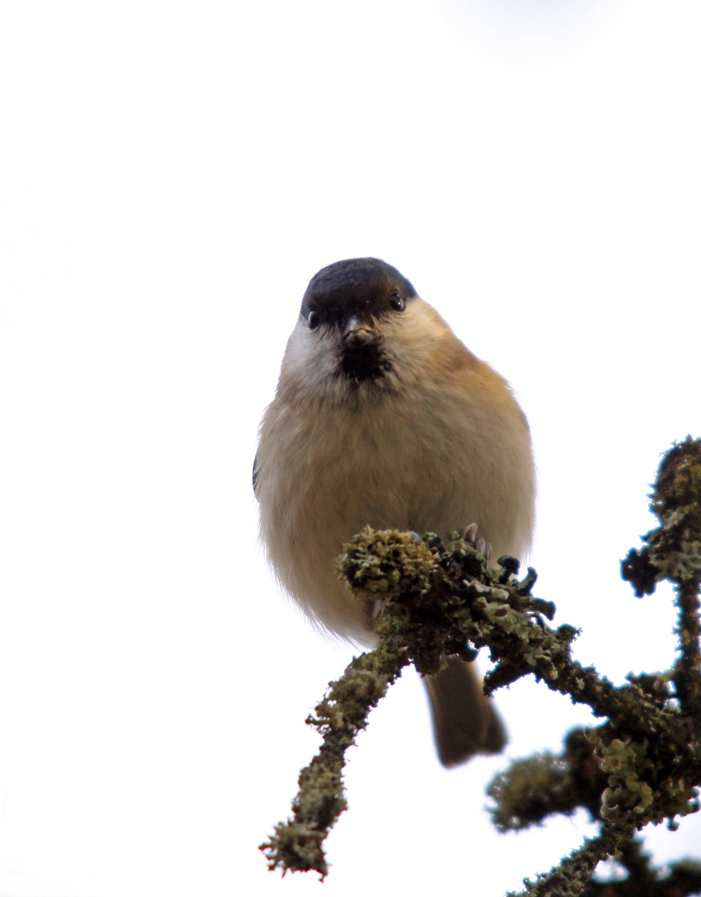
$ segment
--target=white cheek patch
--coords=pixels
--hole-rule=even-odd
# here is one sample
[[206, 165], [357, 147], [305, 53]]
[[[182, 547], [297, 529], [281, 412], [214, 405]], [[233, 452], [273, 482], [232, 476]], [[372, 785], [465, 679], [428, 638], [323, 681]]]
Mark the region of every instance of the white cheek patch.
[[307, 387], [312, 389], [319, 386], [335, 374], [337, 363], [337, 345], [333, 333], [327, 328], [312, 332], [305, 321], [300, 320], [289, 338], [283, 362], [283, 370], [286, 375], [303, 379]]

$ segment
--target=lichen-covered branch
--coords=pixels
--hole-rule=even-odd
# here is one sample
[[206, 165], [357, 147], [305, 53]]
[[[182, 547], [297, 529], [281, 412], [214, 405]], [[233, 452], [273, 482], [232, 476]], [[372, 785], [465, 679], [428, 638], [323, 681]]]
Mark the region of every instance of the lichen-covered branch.
[[[641, 828], [644, 820], [658, 823], [666, 820], [670, 829], [678, 826], [677, 816], [697, 811], [701, 753], [701, 663], [699, 643], [699, 587], [701, 580], [701, 442], [688, 438], [665, 455], [656, 478], [651, 505], [661, 525], [646, 535], [643, 551], [632, 550], [622, 565], [623, 577], [632, 582], [638, 597], [653, 593], [657, 582], [666, 579], [674, 584], [679, 615], [677, 627], [679, 657], [674, 667], [665, 673], [629, 677], [628, 696], [632, 707], [639, 707], [638, 696], [658, 708], [654, 734], [643, 736], [629, 727], [627, 718], [612, 712], [607, 723], [595, 730], [569, 733], [562, 757], [548, 755], [517, 762], [495, 779], [488, 791], [496, 803], [492, 811], [497, 825], [502, 830], [524, 828], [555, 812], [572, 813], [578, 807], [586, 807], [594, 819], [601, 819], [604, 833], [609, 825], [628, 820], [631, 832]], [[584, 897], [683, 897], [701, 892], [701, 864], [687, 861], [674, 864], [664, 876], [655, 871], [633, 837], [619, 847], [618, 861], [628, 872], [627, 879], [587, 885]], [[617, 688], [612, 696], [614, 703], [622, 692]], [[542, 893], [526, 889], [525, 894]], [[635, 813], [641, 818], [634, 826]], [[545, 889], [544, 894], [561, 892]]]
[[602, 795], [608, 784], [608, 774], [602, 770], [590, 739], [584, 730], [576, 729], [568, 734], [565, 741], [565, 751], [561, 756], [545, 753], [513, 762], [507, 771], [496, 776], [488, 788], [488, 795], [494, 802], [491, 811], [493, 822], [499, 831], [518, 831], [539, 823], [548, 816], [556, 813], [571, 815], [579, 806], [587, 809], [593, 819], [600, 819]]
[[279, 867], [284, 871], [317, 871], [323, 879], [329, 872], [323, 848], [323, 843], [335, 821], [346, 808], [342, 775], [346, 750], [353, 744], [358, 733], [365, 728], [370, 710], [377, 704], [408, 661], [405, 650], [396, 651], [383, 643], [377, 650], [353, 659], [340, 679], [330, 683], [328, 692], [306, 721], [324, 737], [322, 747], [309, 765], [300, 773], [298, 794], [292, 805], [293, 817], [284, 823], [279, 823], [270, 839], [260, 846], [268, 859], [270, 870]]
[[638, 597], [653, 593], [658, 580], [668, 580], [674, 584], [679, 618], [676, 632], [679, 638], [679, 655], [673, 677], [677, 695], [685, 711], [691, 714], [701, 714], [701, 626], [699, 596], [701, 581], [701, 441], [688, 438], [675, 446], [665, 455], [658, 471], [650, 506], [660, 521], [660, 526], [644, 536], [645, 547], [640, 552], [633, 549], [622, 563], [622, 576], [633, 584]]
[[580, 897], [590, 880], [594, 870], [600, 861], [616, 853], [630, 838], [630, 826], [622, 825], [608, 826], [597, 838], [586, 839], [583, 845], [548, 873], [539, 877], [535, 882], [524, 880], [525, 890], [517, 894], [511, 891], [506, 897]]
[[652, 867], [650, 857], [643, 852], [640, 840], [633, 838], [621, 844], [617, 857], [618, 863], [629, 873], [625, 879], [616, 879], [612, 881], [591, 881], [582, 892], [582, 897], [689, 897], [701, 893], [701, 863], [685, 860], [673, 864], [666, 869], [664, 874]]
[[[701, 864], [688, 861], [682, 861], [672, 865], [664, 876], [651, 867], [650, 858], [641, 851], [639, 841], [633, 837], [628, 829], [612, 827], [604, 831], [599, 837], [586, 840], [583, 846], [549, 873], [539, 877], [535, 882], [525, 881], [525, 890], [518, 895], [511, 893], [507, 897], [587, 897], [691, 897], [698, 894], [701, 889]], [[591, 881], [591, 876], [598, 862], [614, 854], [628, 873], [628, 878], [604, 882]]]
[[[425, 676], [437, 673], [445, 656], [455, 654], [471, 660], [479, 649], [487, 648], [495, 665], [484, 681], [488, 693], [530, 674], [549, 687], [587, 705], [606, 722], [594, 730], [570, 734], [563, 757], [546, 756], [518, 762], [496, 779], [489, 792], [496, 802], [495, 821], [500, 829], [520, 829], [556, 812], [568, 813], [583, 805], [601, 825], [600, 835], [584, 843], [550, 873], [525, 886], [524, 896], [582, 895], [599, 860], [619, 852], [632, 880], [634, 871], [641, 889], [665, 881], [646, 866], [643, 853], [637, 856], [633, 834], [650, 822], [677, 825], [677, 819], [699, 809], [697, 798], [701, 777], [701, 670], [698, 591], [701, 580], [701, 443], [689, 439], [669, 452], [660, 468], [652, 503], [662, 525], [645, 537], [645, 548], [630, 553], [623, 565], [623, 575], [632, 582], [638, 595], [651, 594], [660, 578], [674, 582], [678, 609], [679, 659], [669, 672], [632, 677], [618, 688], [596, 670], [573, 661], [569, 648], [578, 631], [567, 625], [551, 628], [555, 606], [531, 595], [536, 576], [532, 569], [519, 582], [515, 560], [500, 557], [498, 569], [487, 568], [484, 557], [453, 533], [444, 543], [438, 536], [366, 530], [349, 543], [339, 561], [339, 571], [359, 599], [377, 608], [378, 649], [355, 659], [308, 721], [324, 736], [320, 752], [300, 776], [300, 791], [293, 805], [293, 819], [276, 827], [274, 836], [263, 846], [271, 868], [328, 872], [322, 842], [344, 805], [342, 774], [345, 751], [368, 721], [366, 716], [408, 662]], [[666, 897], [677, 892], [657, 890], [654, 897]], [[693, 868], [685, 880], [694, 882]]]

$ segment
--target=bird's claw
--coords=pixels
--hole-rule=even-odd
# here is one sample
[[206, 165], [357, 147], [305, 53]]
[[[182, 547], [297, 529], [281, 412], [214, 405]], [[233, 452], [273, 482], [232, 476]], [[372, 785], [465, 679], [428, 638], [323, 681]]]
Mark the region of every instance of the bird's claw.
[[384, 606], [379, 600], [369, 600], [366, 604], [365, 608], [370, 630], [374, 630], [383, 612]]
[[480, 536], [478, 536], [478, 527], [476, 523], [472, 523], [466, 527], [461, 536], [462, 540], [471, 545], [489, 561], [492, 554], [492, 548], [491, 544], [487, 542]]

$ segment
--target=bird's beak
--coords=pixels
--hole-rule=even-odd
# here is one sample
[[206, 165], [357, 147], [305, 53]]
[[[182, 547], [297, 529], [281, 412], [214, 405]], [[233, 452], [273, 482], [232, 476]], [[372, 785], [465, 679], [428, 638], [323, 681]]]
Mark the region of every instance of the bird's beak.
[[375, 340], [377, 336], [375, 330], [366, 322], [356, 316], [352, 316], [344, 324], [341, 337], [344, 346], [355, 347], [365, 345]]

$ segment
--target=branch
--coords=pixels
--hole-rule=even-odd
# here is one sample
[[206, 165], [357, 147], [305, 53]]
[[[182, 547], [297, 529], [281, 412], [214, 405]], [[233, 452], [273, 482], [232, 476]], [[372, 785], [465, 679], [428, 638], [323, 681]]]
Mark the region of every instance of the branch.
[[437, 674], [446, 655], [457, 654], [468, 660], [485, 647], [496, 665], [484, 681], [488, 694], [530, 673], [551, 688], [585, 704], [607, 721], [600, 727], [569, 738], [565, 756], [521, 761], [497, 779], [489, 792], [498, 802], [494, 814], [499, 828], [522, 828], [554, 812], [569, 812], [582, 805], [601, 823], [601, 835], [586, 842], [549, 874], [526, 886], [525, 896], [581, 895], [598, 861], [619, 851], [633, 869], [633, 834], [650, 822], [677, 825], [677, 818], [698, 811], [697, 789], [701, 782], [701, 660], [699, 652], [698, 588], [701, 581], [701, 443], [688, 440], [672, 449], [661, 465], [652, 502], [662, 526], [647, 535], [642, 552], [631, 551], [623, 566], [623, 577], [631, 580], [638, 595], [651, 594], [658, 580], [669, 579], [677, 585], [679, 660], [669, 673], [634, 677], [618, 688], [594, 669], [573, 661], [569, 648], [578, 631], [570, 626], [549, 627], [556, 607], [530, 595], [537, 576], [530, 567], [524, 580], [517, 581], [518, 562], [500, 557], [498, 569], [487, 568], [484, 557], [454, 534], [446, 541], [427, 533], [419, 543], [411, 534], [367, 529], [346, 545], [338, 568], [359, 600], [377, 602], [381, 607], [377, 627], [379, 649], [355, 659], [308, 720], [324, 736], [318, 755], [300, 776], [300, 791], [293, 804], [293, 818], [275, 827], [275, 834], [262, 846], [271, 869], [317, 871], [323, 878], [328, 872], [322, 842], [345, 806], [342, 775], [345, 752], [366, 725], [369, 712], [409, 662], [423, 675]]
[[383, 644], [376, 650], [353, 659], [340, 679], [330, 683], [328, 692], [306, 721], [323, 736], [323, 745], [308, 767], [303, 768], [299, 778], [299, 792], [292, 805], [293, 819], [276, 825], [273, 837], [259, 847], [268, 857], [269, 869], [282, 868], [284, 874], [288, 871], [317, 871], [323, 879], [329, 872], [323, 849], [323, 843], [335, 821], [347, 807], [342, 777], [346, 750], [353, 744], [358, 733], [366, 727], [368, 714], [384, 695], [408, 661], [404, 652], [395, 652]]
[[624, 825], [607, 827], [597, 838], [586, 839], [582, 847], [574, 852], [549, 873], [539, 877], [535, 883], [524, 879], [525, 890], [517, 895], [511, 891], [506, 897], [572, 897], [580, 896], [591, 879], [592, 873], [600, 861], [612, 855], [626, 842], [630, 840], [630, 827]]
[[689, 438], [674, 447], [665, 455], [658, 471], [650, 506], [660, 521], [660, 526], [643, 537], [646, 544], [642, 551], [632, 550], [622, 564], [622, 577], [632, 582], [638, 597], [653, 593], [657, 582], [666, 579], [675, 585], [679, 617], [676, 633], [679, 637], [680, 655], [672, 676], [677, 695], [685, 712], [698, 715], [701, 711], [701, 655], [700, 642], [701, 628], [699, 596], [701, 581], [701, 441]]

